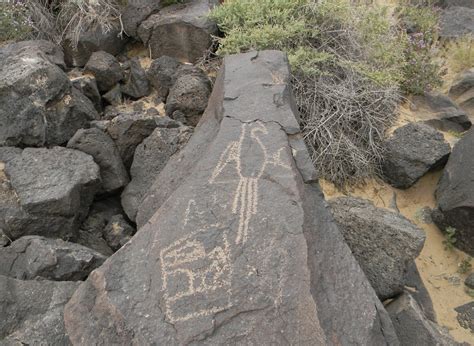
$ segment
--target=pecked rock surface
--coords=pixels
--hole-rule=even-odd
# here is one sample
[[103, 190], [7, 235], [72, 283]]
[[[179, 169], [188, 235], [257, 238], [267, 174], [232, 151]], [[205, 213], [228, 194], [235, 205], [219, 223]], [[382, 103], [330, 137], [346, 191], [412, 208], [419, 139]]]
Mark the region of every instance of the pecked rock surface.
[[172, 159], [158, 177], [154, 188], [155, 200], [141, 205], [152, 217], [129, 242], [90, 275], [67, 304], [64, 314], [65, 325], [71, 341], [75, 345], [106, 344], [124, 345], [135, 344], [177, 345], [182, 344], [295, 344], [322, 345], [326, 344], [397, 345], [398, 341], [389, 318], [343, 239], [314, 180], [315, 172], [306, 163], [309, 158], [300, 136], [289, 88], [289, 71], [287, 59], [277, 50], [231, 56], [226, 58], [207, 110], [188, 145]]

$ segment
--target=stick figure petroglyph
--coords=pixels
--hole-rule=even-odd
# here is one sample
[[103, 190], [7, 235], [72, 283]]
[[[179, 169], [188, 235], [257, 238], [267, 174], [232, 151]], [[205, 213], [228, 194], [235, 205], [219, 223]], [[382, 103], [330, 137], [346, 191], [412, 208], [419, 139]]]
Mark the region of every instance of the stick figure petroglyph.
[[[223, 152], [218, 163], [213, 172], [210, 179], [210, 184], [215, 183], [217, 178], [229, 164], [234, 164], [238, 175], [238, 185], [234, 197], [232, 205], [232, 214], [239, 214], [239, 221], [236, 240], [236, 244], [245, 243], [248, 237], [248, 233], [251, 217], [257, 213], [258, 205], [258, 183], [268, 165], [277, 165], [289, 169], [290, 167], [281, 160], [281, 155], [283, 148], [281, 148], [274, 154], [270, 156], [260, 136], [268, 134], [268, 131], [262, 123], [258, 122], [253, 124], [246, 123], [242, 124], [240, 136], [238, 140], [230, 143]], [[251, 150], [251, 155], [243, 151], [244, 150]]]

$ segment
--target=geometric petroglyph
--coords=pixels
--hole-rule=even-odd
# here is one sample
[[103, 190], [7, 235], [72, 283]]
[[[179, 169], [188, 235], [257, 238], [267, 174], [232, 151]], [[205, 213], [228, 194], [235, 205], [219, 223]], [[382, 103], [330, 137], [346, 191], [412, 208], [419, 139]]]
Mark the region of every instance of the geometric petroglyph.
[[[262, 135], [268, 135], [268, 130], [261, 122], [250, 124], [246, 123], [242, 124], [240, 138], [236, 141], [230, 142], [222, 154], [218, 163], [213, 172], [209, 181], [212, 185], [218, 177], [228, 165], [234, 165], [238, 176], [238, 184], [234, 196], [232, 206], [232, 213], [238, 214], [239, 218], [236, 240], [236, 244], [245, 243], [248, 237], [248, 233], [251, 217], [257, 213], [258, 207], [258, 198], [259, 194], [258, 187], [259, 181], [268, 165], [272, 165], [290, 169], [289, 165], [285, 164], [281, 158], [281, 153], [286, 148], [281, 148], [271, 156], [268, 152], [260, 137]], [[253, 150], [250, 156], [247, 152], [246, 156], [242, 150], [244, 146]]]
[[230, 259], [229, 246], [226, 236], [227, 232], [217, 229], [212, 230], [204, 229], [190, 233], [190, 235], [175, 242], [163, 249], [160, 253], [163, 283], [164, 296], [166, 307], [166, 313], [171, 322], [184, 321], [196, 317], [213, 314], [226, 309], [230, 307], [232, 269]]

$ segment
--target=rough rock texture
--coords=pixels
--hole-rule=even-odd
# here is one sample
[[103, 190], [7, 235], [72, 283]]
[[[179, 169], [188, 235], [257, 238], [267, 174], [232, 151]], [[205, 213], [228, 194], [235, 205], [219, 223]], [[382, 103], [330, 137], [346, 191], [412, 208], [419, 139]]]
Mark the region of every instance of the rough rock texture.
[[128, 62], [127, 68], [125, 70], [125, 74], [124, 83], [121, 87], [122, 93], [136, 99], [146, 96], [150, 93], [150, 85], [145, 71], [140, 64], [138, 58], [134, 58]]
[[51, 42], [43, 40], [32, 40], [30, 41], [23, 41], [9, 44], [1, 47], [0, 52], [0, 62], [10, 56], [22, 56], [25, 54], [32, 56], [39, 56], [52, 64], [59, 66], [63, 71], [66, 67], [64, 59], [64, 55], [62, 49], [58, 46]]
[[[171, 159], [158, 178], [171, 177], [155, 193], [165, 200], [150, 221], [130, 241], [89, 276], [65, 307], [65, 324], [73, 343], [148, 344], [153, 343], [162, 345], [193, 344], [350, 344], [373, 345], [398, 344], [388, 316], [344, 241], [332, 219], [318, 187], [311, 184], [315, 174], [301, 165], [306, 160], [294, 159], [291, 153], [305, 147], [299, 136], [299, 126], [292, 111], [293, 105], [290, 94], [288, 62], [281, 52], [265, 51], [256, 56], [252, 53], [226, 57], [208, 110], [187, 146]], [[309, 154], [303, 150], [302, 155], [308, 160]], [[276, 74], [279, 84], [274, 84]]]
[[3, 264], [0, 267], [0, 275], [8, 276], [24, 280], [29, 280], [39, 278], [60, 281], [75, 281], [85, 279], [89, 274], [93, 270], [99, 266], [105, 261], [106, 257], [90, 249], [80, 245], [58, 239], [50, 239], [38, 236], [26, 236], [15, 241], [8, 247], [0, 248], [0, 262]]
[[92, 205], [88, 216], [81, 226], [78, 235], [73, 240], [78, 243], [95, 250], [107, 256], [113, 255], [113, 251], [109, 246], [103, 236], [104, 229], [111, 220], [114, 215], [122, 214], [124, 213], [120, 203], [120, 199], [115, 196], [109, 196], [111, 197], [95, 201]]
[[106, 32], [98, 28], [87, 31], [80, 34], [76, 47], [74, 49], [68, 40], [66, 40], [64, 46], [65, 57], [66, 61], [69, 66], [83, 67], [87, 63], [93, 52], [100, 51], [104, 51], [114, 56], [122, 52], [125, 48], [126, 44], [128, 41], [125, 35], [120, 36], [120, 27], [117, 22], [117, 25]]
[[133, 162], [130, 171], [132, 179], [123, 192], [121, 196], [122, 205], [126, 213], [130, 220], [135, 221], [137, 211], [145, 195], [153, 183], [156, 177], [165, 166], [171, 156], [180, 150], [187, 142], [192, 133], [191, 128], [185, 126], [181, 126], [177, 128], [156, 128], [153, 133], [140, 144], [135, 151]]
[[119, 214], [111, 217], [109, 222], [104, 229], [103, 236], [110, 248], [116, 251], [131, 239], [132, 235], [135, 233], [135, 229], [129, 224], [121, 214]]
[[449, 91], [449, 95], [453, 97], [458, 97], [462, 95], [464, 93], [472, 89], [474, 89], [474, 68], [462, 72], [453, 83]]
[[147, 71], [147, 76], [149, 80], [152, 85], [156, 90], [158, 95], [164, 99], [168, 96], [169, 90], [174, 84], [176, 80], [177, 76], [177, 71], [181, 64], [177, 59], [167, 56], [161, 56], [153, 61]]
[[84, 75], [80, 74], [82, 75], [72, 77], [71, 79], [72, 85], [84, 94], [93, 104], [95, 108], [98, 112], [102, 112], [102, 107], [101, 96], [96, 83], [95, 77], [91, 75]]
[[405, 293], [399, 297], [388, 305], [387, 310], [391, 318], [399, 339], [402, 346], [423, 345], [430, 345], [445, 346], [458, 345], [447, 333], [434, 323], [427, 319], [413, 297], [409, 293]]
[[132, 112], [130, 113], [124, 113], [113, 118], [107, 127], [107, 132], [115, 142], [123, 162], [128, 169], [131, 166], [135, 150], [138, 145], [153, 132], [156, 127], [178, 127], [179, 123], [172, 121], [168, 118], [161, 117], [157, 114], [145, 114], [142, 112]]
[[113, 106], [118, 106], [122, 104], [123, 102], [123, 97], [120, 84], [116, 84], [115, 86], [103, 95], [103, 99], [109, 104]]
[[458, 6], [453, 6], [455, 7], [450, 7], [442, 12], [440, 22], [440, 37], [453, 38], [458, 37], [470, 33], [474, 33], [474, 8], [470, 8]]
[[462, 132], [469, 129], [471, 126], [471, 122], [466, 112], [459, 107], [451, 98], [443, 94], [434, 92], [426, 92], [422, 97], [428, 107], [432, 112], [430, 119], [423, 121], [427, 124], [441, 131], [449, 131]]
[[128, 184], [129, 180], [128, 173], [123, 164], [118, 150], [113, 140], [107, 134], [100, 130], [95, 128], [89, 129], [82, 129], [77, 132], [68, 143], [67, 148], [76, 149], [92, 156], [95, 162], [99, 165], [102, 184], [102, 191], [108, 193], [114, 192], [122, 188]]
[[[176, 81], [169, 91], [169, 94], [166, 101], [166, 114], [171, 117], [186, 124], [186, 125], [195, 126], [198, 122], [207, 105], [210, 94], [212, 89], [210, 80], [205, 73], [200, 68], [184, 66], [182, 70], [178, 70]], [[182, 119], [177, 119], [175, 112], [183, 114]]]
[[401, 215], [385, 209], [375, 207], [370, 201], [352, 197], [340, 197], [330, 201], [334, 218], [339, 225], [345, 240], [374, 288], [378, 296], [383, 300], [393, 297], [403, 291], [405, 273], [410, 264], [418, 255], [423, 247], [425, 236], [422, 230]]
[[441, 167], [445, 164], [450, 153], [450, 146], [444, 139], [443, 135], [426, 124], [418, 123], [411, 123], [395, 130], [391, 137], [386, 140], [385, 145], [387, 150], [385, 154], [384, 161], [382, 166], [384, 179], [393, 186], [399, 188], [407, 188], [413, 185], [424, 175], [429, 171]]
[[472, 273], [467, 277], [466, 276], [465, 282], [464, 282], [467, 287], [471, 289], [474, 289], [474, 272]]
[[47, 144], [65, 144], [79, 128], [87, 127], [90, 121], [99, 118], [97, 113], [89, 99], [72, 86], [67, 75], [52, 61], [61, 60], [55, 55], [49, 55], [37, 49], [35, 43], [29, 50], [29, 43], [20, 42], [18, 47], [10, 45], [0, 48], [0, 106], [0, 146], [41, 146]]
[[445, 7], [449, 7], [458, 6], [465, 7], [474, 8], [474, 2], [471, 0], [440, 0], [436, 2], [437, 7], [438, 6]]
[[473, 333], [474, 333], [474, 302], [471, 302], [455, 308], [455, 311], [458, 313], [457, 318], [459, 323], [463, 328], [468, 329]]
[[194, 63], [197, 59], [201, 58], [210, 47], [212, 43], [212, 35], [217, 35], [217, 25], [207, 17], [209, 11], [219, 2], [216, 0], [192, 0], [181, 4], [177, 4], [166, 7], [156, 14], [152, 15], [141, 24], [138, 30], [138, 35], [144, 44], [150, 48], [152, 59], [165, 55], [173, 57], [181, 61]]
[[0, 247], [4, 247], [10, 244], [10, 240], [3, 230], [0, 227]]
[[437, 321], [436, 316], [431, 298], [428, 291], [425, 286], [421, 277], [414, 261], [408, 266], [406, 273], [404, 281], [405, 283], [405, 287], [409, 290], [410, 294], [416, 301], [426, 317], [430, 320], [436, 323]]
[[[99, 187], [100, 181], [99, 167], [95, 164], [92, 157], [79, 151], [58, 147], [50, 149], [42, 149], [28, 148], [23, 150], [22, 154], [7, 162], [5, 170], [17, 197], [22, 210], [18, 212], [24, 214], [25, 224], [34, 223], [23, 228], [19, 227], [18, 231], [23, 233], [13, 235], [16, 239], [19, 235], [34, 234], [64, 238], [71, 236], [77, 230], [80, 223], [87, 213], [94, 196]], [[14, 225], [14, 220], [7, 220]], [[43, 226], [38, 228], [34, 226]]]
[[438, 206], [438, 211], [433, 214], [433, 219], [440, 228], [445, 229], [448, 225], [456, 229], [456, 246], [474, 257], [474, 182], [472, 178], [472, 173], [474, 170], [474, 158], [472, 155], [472, 148], [474, 148], [474, 130], [470, 129], [457, 143], [453, 149], [437, 187], [436, 195]]
[[93, 52], [84, 69], [84, 73], [90, 73], [95, 76], [98, 88], [102, 92], [106, 92], [113, 88], [117, 83], [123, 79], [123, 72], [122, 68], [116, 58], [112, 55], [103, 51]]
[[122, 12], [121, 18], [124, 28], [128, 36], [139, 39], [137, 32], [139, 25], [153, 13], [158, 12], [162, 7], [163, 0], [128, 0]]
[[64, 306], [78, 286], [79, 284], [75, 282], [31, 281], [26, 281], [0, 276], [0, 344], [5, 345], [71, 345], [65, 330], [63, 320], [63, 312]]

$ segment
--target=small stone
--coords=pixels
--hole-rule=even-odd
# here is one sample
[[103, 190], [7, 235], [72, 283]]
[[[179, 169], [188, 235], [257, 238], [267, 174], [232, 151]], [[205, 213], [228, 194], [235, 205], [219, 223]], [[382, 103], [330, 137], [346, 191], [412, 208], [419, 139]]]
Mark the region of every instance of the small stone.
[[98, 51], [93, 53], [84, 68], [84, 73], [90, 73], [95, 76], [99, 90], [102, 92], [106, 92], [113, 88], [117, 83], [123, 79], [123, 72], [121, 67], [119, 63], [116, 58], [112, 55], [106, 52], [102, 51]]
[[467, 287], [471, 289], [474, 289], [474, 272], [472, 272], [465, 280], [464, 282]]
[[135, 232], [135, 230], [124, 218], [122, 214], [112, 216], [112, 217], [106, 227], [104, 228], [103, 235], [108, 245], [115, 251], [122, 247], [125, 243], [129, 241]]

